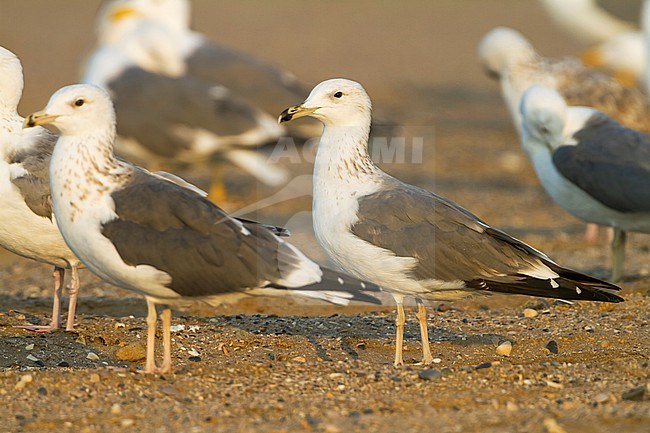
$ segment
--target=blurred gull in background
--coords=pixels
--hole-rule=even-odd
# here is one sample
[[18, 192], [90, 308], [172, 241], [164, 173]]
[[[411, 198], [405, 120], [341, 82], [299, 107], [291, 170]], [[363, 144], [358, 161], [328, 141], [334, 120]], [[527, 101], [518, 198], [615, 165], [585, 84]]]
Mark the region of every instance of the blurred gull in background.
[[[277, 186], [287, 182], [288, 174], [284, 168], [267, 160], [266, 156], [258, 151], [259, 146], [274, 142], [286, 134], [285, 128], [276, 124], [275, 119], [252, 101], [244, 98], [225, 83], [190, 72], [186, 56], [199, 41], [186, 27], [189, 14], [188, 3], [177, 0], [119, 0], [106, 4], [100, 12], [98, 46], [88, 60], [82, 81], [104, 87], [111, 93], [117, 114], [120, 139], [117, 144], [118, 153], [141, 162], [164, 164], [178, 162], [191, 164], [225, 158], [268, 185]], [[225, 200], [225, 192], [218, 180], [218, 166], [213, 164], [214, 171], [210, 189], [210, 197], [216, 200]]]
[[600, 44], [619, 34], [638, 29], [637, 25], [641, 1], [613, 0], [608, 1], [588, 0], [539, 0], [551, 18], [567, 33], [582, 43], [588, 45]]
[[[628, 127], [641, 131], [650, 132], [650, 102], [644, 93], [636, 88], [625, 86], [603, 73], [585, 67], [576, 59], [547, 59], [540, 56], [529, 41], [517, 31], [504, 27], [498, 27], [485, 34], [479, 45], [479, 57], [487, 72], [500, 80], [503, 97], [517, 130], [521, 133], [521, 114], [519, 108], [521, 95], [532, 84], [542, 84], [556, 89], [566, 100], [569, 105], [577, 105], [590, 106], [607, 114]], [[585, 235], [586, 241], [593, 242], [597, 239], [598, 231], [596, 227], [588, 225]]]
[[517, 130], [521, 131], [521, 115], [519, 111], [520, 98], [525, 90], [532, 84], [543, 84], [558, 91], [569, 105], [589, 106], [601, 111], [630, 128], [642, 131], [650, 132], [650, 101], [642, 92], [635, 88], [624, 86], [605, 74], [585, 67], [576, 59], [571, 58], [557, 59], [548, 59], [539, 55], [529, 41], [517, 31], [506, 27], [498, 27], [485, 34], [479, 45], [479, 57], [487, 72], [500, 80], [503, 98], [509, 110]]
[[623, 274], [626, 231], [650, 233], [650, 136], [626, 128], [599, 111], [586, 107], [568, 107], [558, 92], [551, 88], [536, 85], [529, 88], [524, 94], [521, 105], [523, 119], [522, 146], [530, 159], [545, 190], [559, 206], [584, 221], [614, 227], [614, 237], [612, 243], [612, 281], [619, 281]]

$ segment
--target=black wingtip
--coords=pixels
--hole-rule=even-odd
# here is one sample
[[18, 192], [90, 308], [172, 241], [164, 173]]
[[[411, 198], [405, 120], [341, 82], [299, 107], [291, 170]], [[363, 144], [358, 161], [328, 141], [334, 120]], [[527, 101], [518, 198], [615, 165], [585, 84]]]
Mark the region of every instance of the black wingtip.
[[554, 278], [556, 288], [547, 280], [542, 280], [526, 276], [519, 276], [516, 280], [506, 282], [483, 279], [474, 280], [465, 282], [468, 287], [481, 291], [508, 294], [517, 294], [557, 299], [618, 303], [623, 302], [625, 299], [613, 292], [621, 289], [612, 284], [589, 277], [589, 281], [579, 281], [563, 278]]

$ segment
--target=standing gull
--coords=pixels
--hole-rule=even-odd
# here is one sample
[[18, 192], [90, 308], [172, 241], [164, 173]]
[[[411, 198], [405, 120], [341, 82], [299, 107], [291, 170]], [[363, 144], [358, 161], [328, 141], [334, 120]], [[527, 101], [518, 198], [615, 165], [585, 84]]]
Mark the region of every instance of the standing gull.
[[316, 237], [331, 259], [348, 272], [362, 279], [374, 282], [393, 294], [397, 303], [395, 366], [403, 364], [402, 349], [404, 321], [403, 298], [409, 296], [416, 297], [425, 364], [432, 361], [428, 340], [426, 313], [422, 300], [457, 300], [471, 295], [499, 292], [568, 299], [619, 302], [623, 299], [613, 293], [620, 289], [613, 285], [559, 266], [542, 253], [499, 230], [492, 228], [458, 205], [433, 193], [402, 182], [381, 171], [368, 156], [368, 141], [371, 118], [371, 101], [360, 83], [342, 79], [333, 79], [321, 83], [314, 88], [303, 104], [286, 109], [280, 116], [280, 122], [310, 115], [321, 121], [324, 127], [315, 162], [314, 173], [313, 220]]
[[563, 99], [555, 90], [536, 84], [524, 93], [521, 106], [523, 119], [522, 146], [530, 159], [545, 190], [559, 206], [582, 220], [614, 227], [612, 246], [612, 281], [618, 281], [623, 274], [625, 240], [627, 231], [650, 233], [650, 136], [625, 128], [599, 111], [585, 107], [568, 107]]
[[44, 326], [24, 326], [25, 329], [37, 331], [51, 331], [59, 328], [61, 324], [60, 309], [65, 269], [71, 269], [71, 282], [69, 288], [69, 305], [66, 330], [73, 330], [77, 297], [79, 286], [78, 268], [81, 263], [69, 249], [61, 236], [53, 213], [49, 187], [48, 165], [56, 137], [45, 129], [22, 130], [23, 119], [17, 112], [17, 107], [22, 96], [23, 84], [22, 66], [18, 58], [7, 49], [0, 46], [0, 246], [21, 256], [54, 266], [54, 296], [51, 323]]
[[[50, 180], [53, 203], [63, 237], [87, 268], [108, 282], [144, 295], [148, 305], [148, 327], [146, 372], [170, 372], [172, 368], [170, 340], [171, 304], [191, 300], [201, 300], [213, 305], [232, 302], [244, 296], [277, 295], [302, 295], [346, 305], [351, 299], [379, 302], [363, 291], [379, 291], [378, 287], [321, 267], [306, 257], [303, 253], [262, 226], [238, 221], [230, 217], [214, 204], [189, 189], [168, 181], [114, 157], [113, 144], [116, 136], [115, 113], [109, 95], [99, 87], [88, 85], [75, 85], [62, 88], [53, 95], [44, 110], [30, 115], [25, 122], [26, 128], [49, 123], [61, 131], [50, 162]], [[158, 370], [153, 359], [156, 322], [156, 304], [164, 304], [162, 313], [164, 357], [162, 367]]]

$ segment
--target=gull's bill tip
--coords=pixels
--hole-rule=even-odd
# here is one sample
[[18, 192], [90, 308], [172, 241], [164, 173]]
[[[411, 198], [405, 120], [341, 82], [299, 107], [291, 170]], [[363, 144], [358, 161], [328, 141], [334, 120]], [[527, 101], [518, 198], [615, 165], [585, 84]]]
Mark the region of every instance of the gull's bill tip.
[[25, 119], [23, 123], [23, 129], [52, 123], [59, 116], [55, 115], [50, 115], [43, 111], [38, 111], [28, 115]]
[[48, 114], [44, 111], [36, 111], [25, 118], [25, 120], [23, 123], [23, 129], [28, 128], [32, 128], [36, 126], [43, 125], [48, 125], [54, 122], [59, 116], [52, 114]]
[[308, 116], [315, 112], [319, 107], [307, 108], [302, 104], [300, 105], [292, 106], [284, 110], [280, 115], [278, 119], [278, 123], [286, 122], [302, 117]]

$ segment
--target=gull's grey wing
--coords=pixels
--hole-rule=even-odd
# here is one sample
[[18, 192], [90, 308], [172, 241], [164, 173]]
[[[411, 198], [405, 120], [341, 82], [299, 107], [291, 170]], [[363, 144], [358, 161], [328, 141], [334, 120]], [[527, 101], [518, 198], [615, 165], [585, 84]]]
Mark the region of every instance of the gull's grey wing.
[[650, 136], [628, 129], [601, 114], [597, 114], [585, 124], [584, 128], [574, 134], [577, 144], [558, 147], [553, 153], [553, 163], [558, 171], [567, 179], [598, 201], [607, 206], [620, 212], [650, 212]]
[[281, 279], [280, 262], [288, 261], [289, 266], [298, 264], [298, 260], [267, 230], [257, 225], [238, 224], [217, 206], [192, 191], [139, 170], [135, 170], [131, 180], [121, 189], [112, 194], [118, 218], [104, 224], [102, 232], [115, 246], [123, 260], [130, 265], [148, 264], [166, 272], [172, 276], [171, 288], [183, 296], [207, 296], [265, 286], [267, 282]]
[[270, 113], [278, 113], [289, 105], [293, 105], [305, 99], [309, 93], [308, 89], [302, 87], [293, 75], [279, 68], [247, 54], [203, 39], [203, 43], [187, 57], [188, 73], [206, 80], [220, 83], [255, 105]]
[[[619, 289], [615, 286], [558, 266], [540, 252], [503, 232], [489, 227], [472, 214], [454, 203], [425, 190], [405, 184], [397, 184], [379, 192], [363, 197], [359, 201], [358, 220], [352, 227], [352, 232], [369, 243], [389, 250], [398, 256], [416, 258], [418, 262], [411, 272], [414, 279], [421, 280], [464, 281], [468, 288], [477, 290], [524, 294], [569, 299], [597, 299], [615, 301], [622, 300], [611, 292]], [[540, 273], [540, 269], [559, 274], [553, 281], [531, 276]]]
[[[217, 206], [192, 191], [138, 169], [134, 169], [130, 179], [123, 187], [112, 194], [117, 218], [102, 225], [102, 234], [112, 242], [124, 262], [133, 266], [145, 264], [168, 273], [172, 279], [169, 287], [181, 296], [202, 297], [245, 291], [262, 287], [279, 289], [294, 288], [301, 292], [321, 292], [316, 297], [333, 302], [340, 298], [379, 303], [378, 299], [366, 293], [381, 290], [376, 285], [366, 284], [352, 277], [320, 267], [303, 256], [292, 246], [274, 235], [260, 224], [241, 223], [230, 218]], [[301, 275], [297, 278], [292, 277], [296, 270]]]
[[118, 132], [121, 136], [133, 138], [157, 155], [168, 157], [173, 157], [181, 151], [190, 147], [190, 143], [182, 129], [201, 129], [219, 136], [237, 136], [257, 128], [259, 112], [241, 99], [235, 96], [226, 88], [191, 76], [173, 77], [152, 73], [135, 67], [126, 70], [118, 77], [109, 83], [116, 111]]
[[[187, 73], [211, 82], [219, 83], [229, 89], [235, 94], [254, 106], [275, 117], [286, 107], [302, 102], [309, 95], [309, 89], [301, 84], [294, 75], [274, 65], [237, 50], [232, 49], [202, 38], [202, 42], [186, 59], [188, 69]], [[320, 135], [323, 126], [316, 119], [304, 118], [301, 122], [291, 123], [286, 126], [294, 137], [309, 138]]]
[[37, 141], [30, 147], [20, 150], [13, 155], [9, 162], [20, 164], [27, 173], [12, 179], [12, 183], [18, 188], [28, 207], [37, 215], [51, 219], [53, 214], [53, 210], [49, 184], [49, 163], [54, 145], [57, 139], [55, 135], [46, 130], [43, 130]]

